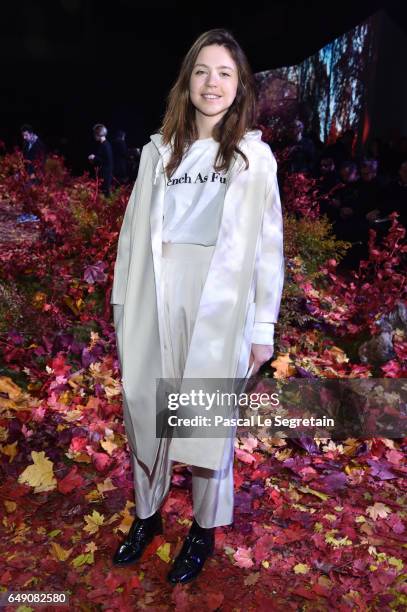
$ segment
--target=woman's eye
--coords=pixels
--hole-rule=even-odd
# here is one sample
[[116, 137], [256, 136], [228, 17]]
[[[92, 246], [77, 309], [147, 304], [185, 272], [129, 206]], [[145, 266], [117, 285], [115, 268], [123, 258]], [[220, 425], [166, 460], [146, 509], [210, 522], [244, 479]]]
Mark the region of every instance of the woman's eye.
[[226, 76], [230, 76], [230, 74], [228, 73], [223, 73], [225, 72], [221, 73], [222, 75]]
[[197, 70], [195, 74], [200, 74], [204, 72], [201, 70]]

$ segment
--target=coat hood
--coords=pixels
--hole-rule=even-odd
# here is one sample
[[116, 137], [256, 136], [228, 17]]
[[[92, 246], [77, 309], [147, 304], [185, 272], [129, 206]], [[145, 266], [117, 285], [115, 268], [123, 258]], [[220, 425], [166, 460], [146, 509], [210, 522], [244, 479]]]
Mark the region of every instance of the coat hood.
[[[163, 144], [161, 133], [155, 133], [150, 136], [150, 140], [153, 142], [157, 149], [160, 154], [160, 160], [162, 159], [164, 166], [165, 166], [170, 156], [171, 152], [171, 144]], [[242, 139], [241, 143], [246, 143], [250, 141], [261, 141], [262, 135], [262, 131], [258, 129], [256, 130], [250, 130], [246, 132]], [[155, 168], [154, 179], [155, 184], [159, 175], [160, 161]]]
[[[164, 145], [162, 141], [162, 137], [161, 133], [155, 133], [150, 136], [150, 139], [155, 145], [162, 156], [168, 152], [170, 148], [170, 144]], [[256, 140], [260, 141], [262, 136], [262, 131], [260, 129], [247, 131], [243, 138], [244, 141], [251, 140]]]

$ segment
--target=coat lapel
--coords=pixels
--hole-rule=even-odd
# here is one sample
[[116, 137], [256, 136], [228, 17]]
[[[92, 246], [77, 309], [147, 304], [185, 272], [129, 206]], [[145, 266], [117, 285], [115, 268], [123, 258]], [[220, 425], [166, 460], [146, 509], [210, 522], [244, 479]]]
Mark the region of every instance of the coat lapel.
[[[250, 227], [260, 218], [254, 212], [255, 206], [251, 194], [245, 193], [245, 180], [241, 181], [243, 185], [233, 185], [246, 164], [240, 155], [236, 155], [227, 174], [226, 192], [220, 225], [219, 236], [203, 290], [197, 319], [185, 370], [185, 377], [212, 377], [217, 375], [232, 375], [233, 367], [231, 362], [221, 363], [218, 356], [225, 350], [217, 345], [224, 336], [224, 326], [230, 319], [230, 309], [243, 321], [249, 304], [249, 287], [242, 288], [239, 278], [244, 282], [250, 278], [253, 265], [252, 259], [254, 254], [248, 255], [243, 244], [252, 242], [253, 232]], [[166, 181], [164, 170], [171, 156], [171, 146], [162, 144], [162, 135], [158, 133], [149, 136], [160, 154], [154, 168], [152, 198], [150, 214], [151, 239], [156, 287], [157, 306], [159, 315], [158, 320], [161, 343], [163, 367], [165, 363], [164, 349], [164, 337], [161, 283], [162, 233]], [[261, 130], [255, 130], [242, 140], [240, 147], [248, 156], [247, 141], [251, 139], [261, 140]], [[230, 295], [230, 285], [235, 287], [234, 295]], [[205, 351], [199, 350], [203, 343], [207, 346]], [[243, 304], [240, 299], [240, 294], [246, 296]], [[168, 377], [168, 373], [163, 370], [163, 378]], [[261, 198], [255, 197], [254, 201], [261, 202]], [[255, 233], [259, 229], [256, 224]]]
[[[223, 379], [226, 392], [233, 388], [235, 378], [245, 378], [250, 351], [250, 339], [254, 322], [253, 286], [253, 273], [257, 243], [261, 220], [261, 208], [264, 203], [264, 185], [260, 172], [258, 181], [248, 180], [248, 173], [241, 172], [245, 165], [240, 155], [236, 155], [229, 170], [224, 203], [217, 242], [203, 289], [186, 362], [180, 391], [188, 392], [190, 385], [196, 385], [208, 391], [213, 385], [217, 386], [216, 379]], [[163, 171], [171, 155], [170, 147], [162, 145], [160, 134], [154, 134], [151, 138], [160, 153], [158, 161], [155, 166], [150, 218], [152, 246], [157, 297], [158, 324], [161, 341], [163, 379], [172, 377], [165, 371], [166, 361], [164, 353], [163, 304], [161, 288], [162, 229], [166, 179]], [[224, 448], [225, 439], [217, 441], [179, 438], [175, 437], [171, 440], [170, 459], [190, 463], [194, 456], [196, 463], [215, 470], [220, 463]], [[245, 138], [240, 146], [248, 156], [247, 142]], [[256, 161], [251, 155], [250, 160], [256, 176]], [[252, 137], [260, 139], [261, 131], [251, 133]]]

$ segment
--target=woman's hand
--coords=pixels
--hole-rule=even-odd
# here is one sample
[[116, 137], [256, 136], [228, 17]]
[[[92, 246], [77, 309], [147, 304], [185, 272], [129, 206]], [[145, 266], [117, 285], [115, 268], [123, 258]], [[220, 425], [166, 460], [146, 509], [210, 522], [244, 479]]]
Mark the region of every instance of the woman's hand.
[[268, 361], [272, 357], [274, 350], [274, 345], [251, 344], [251, 353], [249, 361], [249, 369], [254, 362], [254, 367], [252, 373], [252, 375], [256, 374], [262, 365]]

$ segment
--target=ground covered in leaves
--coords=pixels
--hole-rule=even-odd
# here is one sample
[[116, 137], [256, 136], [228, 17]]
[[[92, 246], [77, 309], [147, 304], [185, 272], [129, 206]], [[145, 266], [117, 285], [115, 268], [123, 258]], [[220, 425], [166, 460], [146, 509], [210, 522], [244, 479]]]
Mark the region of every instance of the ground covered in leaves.
[[[0, 464], [0, 590], [70, 592], [70, 609], [77, 611], [189, 610], [196, 606], [215, 611], [284, 610], [405, 610], [407, 603], [406, 572], [406, 439], [290, 440], [249, 436], [236, 439], [234, 525], [217, 529], [215, 553], [196, 582], [174, 588], [165, 581], [172, 560], [179, 550], [192, 519], [189, 467], [175, 465], [171, 490], [163, 508], [164, 534], [156, 537], [137, 566], [114, 568], [110, 559], [134, 518], [134, 494], [128, 449], [122, 417], [120, 378], [109, 301], [113, 265], [119, 227], [129, 192], [124, 187], [106, 201], [89, 178], [73, 179], [56, 157], [41, 184], [30, 184], [17, 156], [5, 156], [0, 165], [2, 184], [0, 208], [8, 214], [0, 232], [1, 287]], [[335, 270], [338, 247], [327, 234], [304, 181], [292, 191], [308, 193], [309, 213], [316, 210], [312, 223], [286, 216], [288, 277], [274, 357], [268, 373], [277, 377], [406, 377], [406, 333], [400, 323], [391, 337], [391, 351], [385, 360], [377, 361], [369, 350], [360, 351], [361, 345], [378, 334], [377, 322], [397, 305], [404, 292], [399, 255], [404, 234], [395, 220], [388, 244], [371, 247], [371, 260], [349, 283]], [[17, 212], [35, 213], [41, 220], [20, 230], [12, 218]], [[286, 194], [288, 213], [295, 211], [296, 201]], [[304, 196], [296, 208], [303, 211], [308, 199]], [[35, 608], [20, 604], [20, 612]]]

